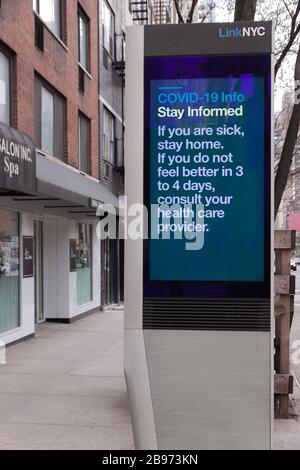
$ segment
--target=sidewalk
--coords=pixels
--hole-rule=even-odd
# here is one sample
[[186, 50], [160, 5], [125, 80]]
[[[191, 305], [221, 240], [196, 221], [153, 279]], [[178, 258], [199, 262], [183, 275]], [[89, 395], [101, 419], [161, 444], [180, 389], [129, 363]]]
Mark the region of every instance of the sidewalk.
[[97, 313], [69, 325], [48, 323], [39, 325], [34, 339], [7, 348], [7, 365], [0, 367], [0, 449], [50, 449], [86, 449], [133, 449], [133, 442], [127, 394], [123, 372], [123, 311], [108, 311]]
[[[123, 311], [107, 311], [97, 313], [70, 325], [47, 323], [39, 325], [34, 339], [7, 348], [7, 366], [0, 365], [0, 450], [61, 449], [105, 450], [110, 449], [133, 449], [133, 441], [127, 395], [123, 371]], [[273, 449], [300, 449], [300, 390], [296, 389], [293, 399], [293, 417], [288, 420], [275, 420]]]
[[290, 419], [276, 419], [274, 423], [273, 450], [300, 450], [300, 391], [297, 385], [294, 385], [294, 393], [291, 398], [290, 407]]

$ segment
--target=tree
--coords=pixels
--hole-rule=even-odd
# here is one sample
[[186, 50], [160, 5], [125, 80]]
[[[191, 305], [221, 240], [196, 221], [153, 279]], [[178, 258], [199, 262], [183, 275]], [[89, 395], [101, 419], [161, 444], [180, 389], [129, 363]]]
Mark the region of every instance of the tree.
[[[253, 21], [258, 12], [262, 19], [274, 19], [275, 27], [279, 32], [278, 37], [275, 42], [275, 68], [274, 73], [276, 77], [284, 62], [290, 54], [296, 54], [296, 60], [294, 72], [294, 82], [300, 84], [300, 45], [298, 40], [300, 35], [300, 0], [281, 0], [280, 2], [272, 1], [266, 2], [258, 0], [227, 0], [227, 4], [230, 8], [234, 7], [234, 21]], [[300, 124], [300, 103], [295, 102], [292, 109], [285, 127], [286, 133], [281, 146], [281, 151], [277, 159], [275, 169], [276, 173], [275, 178], [275, 218], [276, 216], [290, 175], [300, 174], [300, 165], [295, 165], [292, 172], [293, 160], [298, 157], [299, 139], [298, 137]], [[198, 4], [198, 0], [174, 0], [179, 23], [189, 23], [193, 21], [195, 10]], [[205, 21], [209, 13], [215, 6], [216, 2], [212, 2], [203, 17], [202, 21]], [[270, 15], [270, 9], [275, 3], [274, 16]]]
[[[174, 0], [174, 3], [179, 23], [192, 23], [194, 19], [194, 15], [199, 2], [199, 0]], [[203, 14], [199, 22], [204, 22], [207, 17], [211, 11], [215, 8], [215, 4], [212, 0]]]
[[[174, 0], [174, 1], [179, 23], [192, 23], [194, 15], [195, 9], [198, 3], [198, 0], [193, 0], [190, 2], [179, 0]], [[188, 8], [187, 14], [186, 17], [186, 22], [184, 18], [186, 7]]]
[[275, 65], [275, 77], [283, 61], [291, 49], [295, 42], [300, 31], [300, 23], [296, 24], [299, 17], [300, 11], [300, 3], [299, 1], [294, 11], [293, 13], [290, 8], [286, 2], [285, 1], [283, 2], [288, 12], [291, 19], [291, 25], [288, 39], [281, 52], [280, 53]]
[[[284, 191], [286, 187], [291, 170], [295, 148], [299, 131], [300, 119], [300, 104], [295, 103], [293, 107], [281, 153], [277, 167], [275, 179], [275, 217], [277, 215]], [[286, 1], [283, 2], [288, 12], [291, 19], [291, 24], [288, 39], [286, 43], [278, 55], [275, 66], [275, 77], [278, 72], [284, 60], [294, 44], [300, 32], [300, 23], [298, 22], [300, 11], [300, 0], [299, 0], [296, 5], [293, 11]], [[254, 20], [257, 3], [257, 0], [236, 0], [234, 21], [247, 20]], [[298, 49], [294, 75], [295, 81], [300, 80], [300, 45]]]
[[[282, 198], [290, 176], [299, 172], [299, 163], [295, 161], [298, 160], [298, 144], [297, 146], [300, 122], [300, 103], [295, 101], [292, 108], [282, 149], [277, 168], [275, 179], [275, 216], [277, 215]], [[286, 2], [285, 2], [290, 18], [291, 24], [289, 34], [286, 43], [278, 57], [275, 66], [275, 73], [276, 75], [289, 51], [294, 50], [295, 42], [299, 36], [300, 28], [300, 24], [299, 20], [300, 16], [300, 2], [299, 0], [292, 11]], [[299, 83], [300, 77], [300, 46], [298, 43], [296, 51], [296, 59], [294, 73], [295, 84]], [[295, 162], [294, 169], [292, 172], [293, 161]]]
[[[277, 215], [282, 197], [287, 184], [293, 161], [294, 153], [299, 131], [300, 119], [300, 103], [295, 103], [292, 112], [288, 126], [280, 158], [277, 169], [275, 180], [275, 216]], [[296, 61], [294, 77], [296, 81], [300, 80], [300, 47], [299, 47]]]
[[257, 0], [236, 0], [234, 17], [234, 21], [249, 21], [254, 20], [255, 13], [256, 9]]

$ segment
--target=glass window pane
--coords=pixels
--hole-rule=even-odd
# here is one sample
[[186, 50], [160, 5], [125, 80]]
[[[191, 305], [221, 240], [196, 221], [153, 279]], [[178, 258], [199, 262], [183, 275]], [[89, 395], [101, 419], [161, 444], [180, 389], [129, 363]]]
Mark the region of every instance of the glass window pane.
[[0, 210], [0, 307], [0, 333], [14, 329], [20, 325], [19, 292], [20, 275], [19, 270], [20, 266], [19, 253], [19, 217], [18, 213], [4, 210]]
[[78, 224], [77, 229], [77, 304], [80, 305], [90, 302], [92, 299], [92, 263], [91, 230], [91, 226], [88, 224]]
[[52, 94], [46, 89], [42, 86], [42, 104], [41, 115], [42, 119], [41, 128], [41, 146], [44, 151], [52, 155], [54, 154], [54, 99]]
[[108, 50], [108, 41], [109, 37], [108, 35], [107, 18], [107, 7], [104, 1], [102, 3], [102, 14], [103, 32], [103, 45], [106, 50]]
[[114, 161], [114, 121], [112, 117], [111, 116], [110, 133], [110, 161], [113, 165]]
[[104, 111], [104, 157], [107, 161], [109, 158], [109, 147], [108, 143], [109, 137], [109, 118], [108, 113], [105, 109]]
[[85, 20], [83, 19], [81, 15], [79, 15], [79, 61], [82, 66], [87, 70], [87, 24]]
[[114, 118], [112, 114], [104, 108], [104, 119], [103, 123], [104, 141], [104, 158], [111, 163], [114, 163], [114, 146], [115, 142], [114, 133]]
[[110, 25], [109, 31], [110, 37], [110, 52], [112, 56], [113, 54], [114, 36], [114, 18], [112, 13], [110, 11], [110, 19], [109, 17]]
[[122, 41], [122, 60], [124, 60], [125, 62], [126, 58], [126, 43], [124, 38]]
[[82, 115], [80, 115], [79, 118], [79, 169], [84, 172], [88, 174], [88, 168], [89, 146], [89, 142], [90, 124], [89, 120]]
[[114, 18], [112, 13], [105, 1], [103, 1], [102, 11], [103, 31], [103, 43], [104, 47], [110, 55], [113, 55], [113, 51], [114, 33], [113, 28], [114, 30]]
[[41, 17], [46, 24], [57, 36], [61, 37], [61, 30], [60, 26], [61, 22], [60, 15], [60, 0], [39, 0], [39, 13]]
[[105, 1], [103, 1], [102, 6], [102, 10], [103, 32], [103, 44], [108, 53], [112, 55], [113, 51], [113, 16]]
[[0, 121], [5, 123], [9, 125], [10, 123], [10, 62], [8, 57], [0, 51]]
[[104, 108], [103, 110], [103, 129], [102, 127], [103, 135], [103, 154], [105, 160], [106, 158], [106, 126], [106, 112]]
[[65, 128], [64, 130], [65, 122], [65, 102], [64, 98], [60, 95], [54, 92], [54, 152], [54, 156], [64, 162], [65, 150], [64, 146], [65, 142]]
[[60, 0], [54, 0], [54, 32], [57, 36], [61, 37], [62, 36], [61, 25], [61, 11]]

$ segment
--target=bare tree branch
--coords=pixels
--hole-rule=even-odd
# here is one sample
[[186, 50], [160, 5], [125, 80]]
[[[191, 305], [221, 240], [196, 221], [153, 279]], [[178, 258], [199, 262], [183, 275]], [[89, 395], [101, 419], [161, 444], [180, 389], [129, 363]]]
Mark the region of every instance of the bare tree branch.
[[[281, 153], [276, 162], [275, 193], [275, 216], [277, 214], [284, 191], [290, 178], [298, 174], [299, 170], [293, 162], [297, 142], [300, 123], [300, 104], [294, 104], [289, 123], [287, 127], [287, 131], [284, 139], [280, 137], [279, 142], [277, 142], [278, 148], [278, 154]], [[280, 54], [275, 67], [275, 74], [279, 70], [283, 60], [290, 51], [295, 41], [300, 33], [300, 0], [298, 1], [295, 9], [292, 14], [286, 0], [284, 0], [285, 7], [291, 18], [291, 26], [288, 40]], [[236, 21], [250, 21], [254, 20], [257, 4], [257, 0], [236, 0], [234, 19]], [[174, 0], [179, 23], [184, 23], [183, 4], [178, 0]], [[300, 45], [299, 47], [295, 69], [295, 80], [300, 80]], [[192, 22], [195, 9], [199, 0], [193, 0], [186, 21]], [[283, 142], [282, 151], [281, 148], [281, 142]], [[207, 17], [207, 13], [202, 21]]]
[[285, 0], [283, 0], [284, 5], [291, 18], [292, 18], [293, 15], [290, 10], [288, 5]]
[[[291, 117], [289, 123], [278, 167], [275, 179], [275, 217], [276, 217], [280, 204], [288, 179], [293, 159], [295, 147], [298, 135], [300, 122], [300, 103], [294, 103], [293, 109]], [[295, 80], [300, 80], [300, 45], [299, 47], [296, 61], [295, 70], [295, 75], [294, 73]]]
[[179, 3], [179, 0], [174, 0], [174, 2], [176, 10], [178, 17], [178, 22], [180, 23], [184, 23], [184, 21], [181, 11]]
[[300, 31], [300, 22], [297, 27], [296, 24], [298, 18], [299, 20], [300, 6], [300, 0], [298, 0], [297, 6], [294, 12], [291, 17], [292, 18], [291, 25], [289, 40], [281, 52], [281, 53], [275, 65], [275, 76], [276, 76], [279, 69], [282, 63], [282, 62], [290, 50], [290, 49], [294, 43]]
[[[186, 0], [174, 0], [174, 3], [179, 23], [192, 23], [194, 18], [194, 14], [197, 6], [200, 0], [192, 0], [191, 2]], [[204, 15], [200, 18], [196, 19], [202, 24], [208, 16], [208, 15], [216, 6], [215, 2], [211, 2], [206, 6], [206, 10]]]
[[188, 23], [192, 23], [193, 19], [193, 14], [194, 16], [195, 9], [198, 3], [198, 0], [193, 0], [192, 3], [191, 8], [188, 15], [187, 20], [186, 22]]
[[200, 22], [201, 23], [203, 23], [206, 19], [211, 11], [215, 8], [215, 3], [212, 3], [209, 8], [206, 12], [204, 16], [202, 18]]

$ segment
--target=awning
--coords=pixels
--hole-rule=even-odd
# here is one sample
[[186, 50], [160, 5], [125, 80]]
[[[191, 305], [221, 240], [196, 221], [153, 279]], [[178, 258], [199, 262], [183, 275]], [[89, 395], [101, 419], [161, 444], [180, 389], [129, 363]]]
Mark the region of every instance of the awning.
[[65, 217], [78, 220], [97, 218], [97, 208], [99, 204], [104, 203], [114, 206], [112, 210], [118, 212], [118, 197], [109, 191], [105, 186], [94, 179], [62, 163], [54, 158], [43, 155], [37, 151], [36, 157], [37, 190], [35, 195], [30, 196], [22, 191], [21, 193], [0, 194], [2, 202], [5, 200], [6, 206], [19, 210], [31, 211], [41, 216]]
[[112, 204], [116, 209], [118, 206], [118, 198], [107, 189], [104, 185], [80, 172], [67, 166], [54, 159], [45, 156], [37, 152], [37, 176], [38, 182], [37, 187], [38, 193], [48, 194], [57, 198], [84, 205], [89, 208], [91, 199], [101, 203], [105, 203]]

